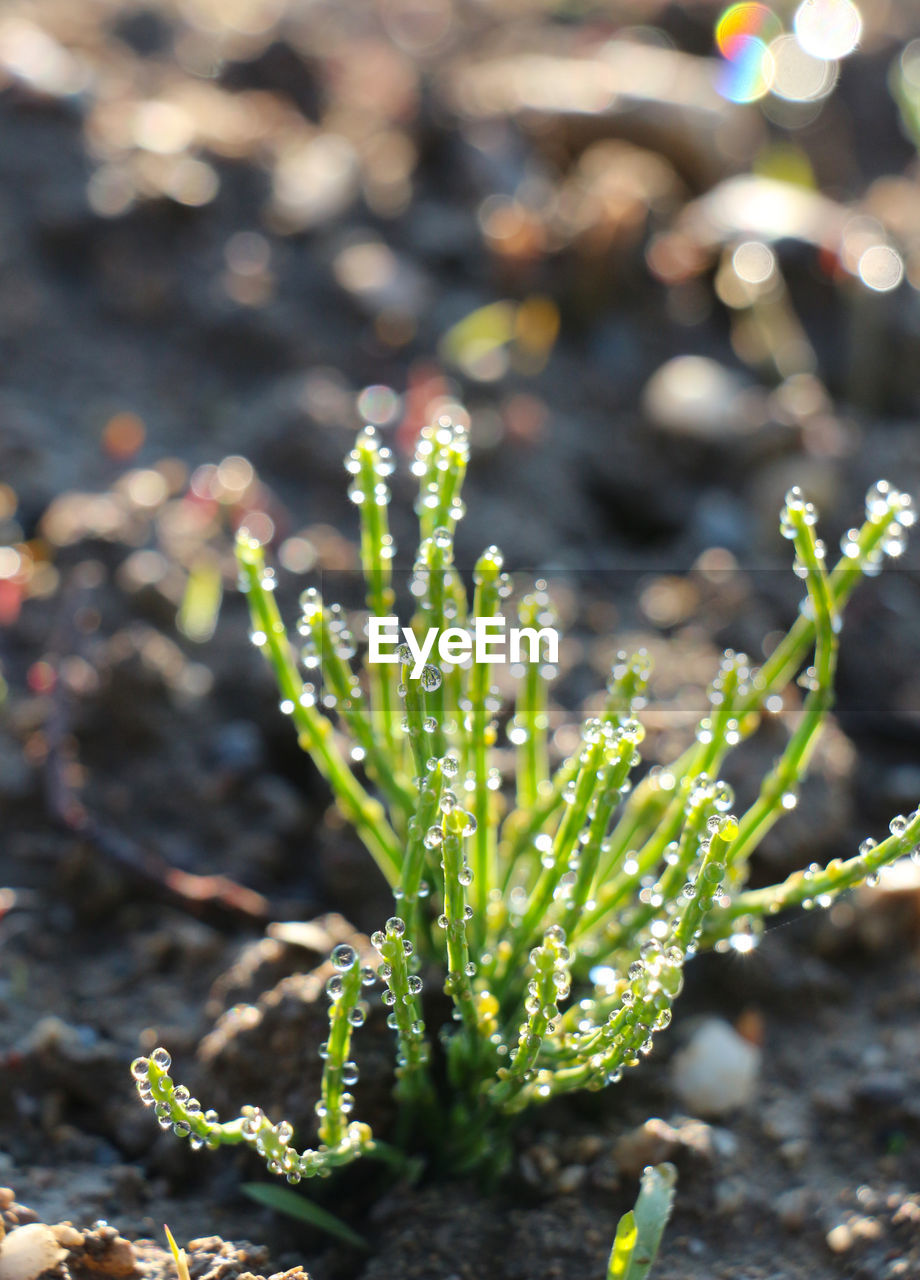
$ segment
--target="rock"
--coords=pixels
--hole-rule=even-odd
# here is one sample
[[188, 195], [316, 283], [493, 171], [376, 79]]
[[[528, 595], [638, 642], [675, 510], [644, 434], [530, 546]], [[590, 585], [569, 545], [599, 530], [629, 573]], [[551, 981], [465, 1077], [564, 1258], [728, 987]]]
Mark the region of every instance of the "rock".
[[138, 1266], [131, 1243], [120, 1235], [116, 1228], [104, 1221], [99, 1221], [89, 1230], [84, 1233], [74, 1233], [80, 1235], [80, 1244], [72, 1249], [68, 1267], [76, 1272], [106, 1280], [120, 1280], [137, 1274]]
[[906, 1076], [899, 1071], [873, 1073], [860, 1080], [853, 1090], [853, 1097], [855, 1101], [871, 1109], [887, 1109], [898, 1108], [904, 1101], [910, 1087]]
[[826, 1233], [826, 1242], [831, 1251], [837, 1254], [845, 1253], [852, 1247], [853, 1239], [850, 1229], [846, 1223], [840, 1223]]
[[686, 1117], [677, 1117], [670, 1123], [658, 1118], [651, 1118], [642, 1125], [621, 1136], [614, 1147], [614, 1158], [620, 1170], [630, 1176], [638, 1176], [647, 1165], [654, 1164], [677, 1157], [682, 1151], [711, 1161], [717, 1150], [714, 1132], [706, 1123]]
[[714, 1204], [716, 1213], [722, 1216], [734, 1216], [750, 1199], [751, 1186], [744, 1178], [732, 1177], [720, 1180], [714, 1190]]
[[908, 856], [881, 868], [876, 885], [863, 884], [856, 892], [853, 902], [855, 913], [853, 927], [859, 942], [867, 951], [881, 953], [891, 950], [901, 951], [906, 943], [915, 943], [920, 936], [920, 867]]
[[791, 1187], [782, 1192], [773, 1200], [772, 1207], [782, 1225], [789, 1231], [797, 1231], [801, 1230], [815, 1206], [815, 1195], [809, 1187]]
[[780, 1098], [773, 1102], [762, 1111], [761, 1118], [761, 1126], [765, 1135], [775, 1141], [783, 1143], [803, 1136], [807, 1131], [809, 1122], [806, 1107], [796, 1098]]
[[675, 1055], [672, 1064], [672, 1085], [681, 1101], [691, 1113], [698, 1115], [721, 1115], [746, 1105], [755, 1095], [761, 1059], [760, 1050], [737, 1034], [727, 1022], [713, 1017], [700, 1025], [685, 1048]]
[[678, 1132], [662, 1119], [652, 1118], [639, 1127], [628, 1132], [619, 1138], [615, 1144], [613, 1153], [617, 1164], [622, 1171], [631, 1176], [638, 1176], [647, 1165], [653, 1165], [670, 1159], [678, 1149], [679, 1139]]
[[742, 376], [713, 359], [695, 355], [682, 355], [670, 359], [653, 374], [642, 393], [642, 408], [650, 422], [666, 434], [702, 442], [715, 443], [748, 435], [764, 423], [766, 412], [762, 394], [750, 386]]
[[587, 1169], [584, 1165], [574, 1164], [561, 1169], [555, 1180], [555, 1190], [560, 1194], [573, 1194], [582, 1188], [587, 1176]]
[[779, 1147], [779, 1155], [786, 1165], [794, 1169], [802, 1167], [808, 1155], [810, 1142], [805, 1138], [792, 1138], [781, 1143]]
[[44, 1224], [36, 1223], [16, 1228], [6, 1236], [0, 1249], [0, 1280], [32, 1280], [54, 1267], [66, 1257], [66, 1250], [60, 1246], [51, 1229]]
[[52, 1228], [55, 1238], [60, 1246], [70, 1251], [83, 1247], [85, 1238], [83, 1233], [74, 1228], [68, 1221], [57, 1225]]

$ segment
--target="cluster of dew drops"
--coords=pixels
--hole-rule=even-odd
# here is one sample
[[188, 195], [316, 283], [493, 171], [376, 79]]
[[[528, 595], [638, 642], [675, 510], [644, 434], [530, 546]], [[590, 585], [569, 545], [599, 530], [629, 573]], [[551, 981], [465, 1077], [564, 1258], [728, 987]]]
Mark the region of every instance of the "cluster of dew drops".
[[[183, 1118], [176, 1119], [170, 1102], [156, 1098], [149, 1072], [151, 1063], [162, 1073], [168, 1073], [171, 1063], [171, 1055], [164, 1047], [156, 1047], [148, 1057], [139, 1057], [132, 1062], [131, 1070], [141, 1102], [147, 1107], [154, 1106], [159, 1127], [165, 1131], [171, 1130], [176, 1136], [189, 1138], [191, 1146], [197, 1150], [208, 1143], [208, 1138], [192, 1131], [191, 1123]], [[178, 1085], [172, 1092], [172, 1099], [188, 1117], [200, 1118], [211, 1128], [219, 1124], [218, 1112], [211, 1110], [203, 1110], [200, 1101], [191, 1095], [186, 1086]]]
[[[464, 427], [453, 422], [449, 415], [442, 415], [432, 429], [426, 429], [419, 440], [411, 468], [412, 474], [423, 480], [429, 473], [433, 460], [436, 471], [446, 472], [452, 464], [447, 450], [452, 450], [460, 465], [465, 465], [469, 455], [468, 435]], [[415, 504], [417, 514], [438, 509], [441, 501], [440, 488], [437, 477], [431, 476], [422, 487]], [[448, 515], [455, 523], [464, 517], [466, 510], [465, 505], [458, 495], [453, 496]]]
[[[379, 443], [378, 433], [372, 425], [367, 425], [360, 434], [355, 446], [345, 459], [345, 470], [353, 477], [348, 489], [348, 496], [355, 505], [361, 506], [370, 499], [376, 506], [386, 506], [390, 501], [390, 491], [386, 480], [395, 471], [395, 462], [392, 451]], [[371, 491], [366, 493], [361, 474], [365, 464], [364, 449], [373, 450], [372, 474], [373, 478]], [[390, 550], [382, 555], [384, 559], [392, 558], [392, 540], [385, 546]]]

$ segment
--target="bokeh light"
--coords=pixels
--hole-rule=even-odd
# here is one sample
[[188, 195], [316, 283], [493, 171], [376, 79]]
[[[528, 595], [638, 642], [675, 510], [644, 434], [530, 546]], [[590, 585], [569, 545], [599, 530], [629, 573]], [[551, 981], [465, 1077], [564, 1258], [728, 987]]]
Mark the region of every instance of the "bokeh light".
[[739, 3], [731, 6], [722, 14], [716, 26], [716, 44], [724, 60], [719, 69], [717, 88], [724, 97], [736, 103], [754, 102], [765, 96], [770, 90], [774, 76], [774, 60], [769, 46], [782, 32], [781, 24], [775, 14], [765, 5], [757, 3]]
[[875, 244], [866, 249], [859, 259], [857, 270], [859, 277], [865, 285], [873, 291], [883, 293], [892, 291], [900, 284], [904, 274], [903, 262], [899, 254], [893, 247], [883, 244]]
[[794, 19], [794, 30], [802, 49], [815, 58], [832, 60], [845, 57], [857, 47], [862, 31], [862, 19], [859, 11], [851, 0], [803, 0], [796, 11]]
[[839, 69], [836, 61], [815, 56], [804, 49], [795, 35], [785, 34], [775, 39], [769, 47], [773, 60], [772, 92], [790, 102], [809, 103], [825, 98], [834, 89]]
[[774, 274], [776, 267], [776, 260], [773, 251], [764, 243], [757, 241], [745, 241], [735, 250], [732, 260], [732, 265], [739, 278], [747, 284], [760, 285], [767, 283]]
[[401, 411], [401, 400], [397, 393], [389, 386], [379, 384], [365, 387], [357, 397], [357, 408], [359, 416], [367, 423], [377, 426], [387, 425], [395, 421]]

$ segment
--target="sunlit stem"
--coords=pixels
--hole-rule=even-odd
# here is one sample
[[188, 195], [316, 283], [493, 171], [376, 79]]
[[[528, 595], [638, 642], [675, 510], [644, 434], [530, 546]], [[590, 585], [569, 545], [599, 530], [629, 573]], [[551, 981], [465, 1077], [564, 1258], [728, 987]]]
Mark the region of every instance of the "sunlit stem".
[[401, 1101], [429, 1108], [435, 1100], [428, 1068], [430, 1048], [424, 1025], [418, 987], [419, 980], [409, 973], [406, 948], [407, 942], [397, 921], [389, 921], [385, 930], [373, 935], [372, 940], [386, 966], [384, 980], [393, 998], [390, 1017], [395, 1024], [398, 1052], [396, 1095]]
[[426, 771], [426, 764], [431, 754], [430, 747], [430, 736], [425, 727], [427, 717], [426, 696], [420, 678], [412, 678], [412, 661], [402, 662], [401, 672], [402, 682], [400, 687], [405, 713], [405, 731], [409, 738], [413, 762], [418, 777], [423, 777]]
[[327, 1043], [327, 1055], [324, 1061], [321, 1085], [321, 1117], [319, 1135], [321, 1142], [333, 1148], [342, 1141], [348, 1124], [347, 1112], [343, 1107], [344, 1088], [343, 1075], [344, 1065], [348, 1059], [353, 1028], [352, 1017], [361, 997], [361, 968], [358, 956], [354, 954], [352, 962], [346, 970], [337, 972], [331, 980], [341, 979], [341, 993], [332, 997], [329, 1009], [329, 1033]]
[[[375, 433], [362, 432], [358, 437], [355, 447], [360, 467], [358, 478], [365, 499], [360, 505], [361, 529], [361, 562], [366, 585], [366, 603], [371, 614], [378, 617], [390, 616], [393, 607], [392, 570], [393, 544], [389, 533], [387, 507], [389, 491], [381, 474], [381, 453]], [[368, 664], [374, 734], [382, 744], [382, 751], [393, 759], [398, 759], [393, 687], [389, 667], [382, 664]]]
[[390, 883], [397, 884], [402, 858], [401, 847], [380, 803], [367, 794], [335, 745], [332, 723], [313, 704], [312, 697], [305, 697], [304, 689], [273, 594], [261, 584], [265, 569], [262, 548], [244, 532], [237, 540], [237, 554], [241, 570], [248, 587], [247, 594], [254, 634], [264, 638], [260, 646], [270, 661], [283, 702], [289, 704], [299, 743], [312, 757], [317, 767], [330, 784], [340, 807]]
[[430, 769], [427, 763], [420, 782], [417, 810], [409, 824], [406, 856], [397, 895], [397, 903], [401, 904], [410, 937], [417, 938], [424, 925], [420, 911], [420, 888], [427, 860], [428, 850], [425, 842], [427, 833], [439, 820], [439, 803], [444, 778], [442, 761], [437, 760]]
[[455, 807], [442, 816], [442, 841], [441, 845], [444, 879], [444, 919], [448, 965], [448, 971], [444, 990], [451, 998], [472, 1041], [476, 1038], [477, 1020], [470, 971], [470, 954], [467, 933], [467, 905], [463, 873], [464, 862], [462, 833], [466, 819], [464, 812]]
[[[473, 837], [473, 867], [472, 904], [479, 934], [483, 934], [490, 888], [495, 884], [495, 828], [490, 820], [491, 794], [489, 787], [489, 751], [495, 740], [493, 713], [489, 707], [491, 666], [487, 661], [473, 661], [469, 677], [469, 756], [474, 782], [472, 811], [477, 825]], [[495, 618], [498, 614], [500, 597], [499, 593], [502, 558], [497, 548], [491, 546], [479, 557], [474, 572], [475, 587], [473, 611], [474, 618]]]
[[811, 688], [804, 705], [802, 715], [782, 754], [764, 780], [757, 800], [741, 818], [739, 835], [733, 846], [732, 860], [737, 870], [737, 879], [743, 878], [745, 862], [767, 832], [784, 815], [786, 796], [795, 798], [795, 790], [806, 771], [833, 699], [833, 685], [838, 647], [836, 608], [829, 587], [829, 581], [813, 528], [803, 520], [803, 511], [787, 508], [788, 519], [795, 529], [794, 545], [807, 582], [809, 607], [815, 624], [815, 660], [813, 673], [809, 673]]
[[[781, 692], [796, 675], [815, 639], [815, 620], [801, 613], [797, 620], [755, 674], [748, 689], [741, 694], [734, 710], [742, 741], [755, 731], [760, 722], [760, 713], [769, 698]], [[880, 518], [866, 521], [859, 531], [856, 555], [842, 557], [829, 576], [829, 590], [833, 607], [839, 615], [862, 576], [865, 564], [885, 540], [893, 513]], [[638, 811], [643, 810], [644, 820], [635, 827], [633, 843], [648, 839], [672, 798], [644, 780], [634, 790], [621, 820], [622, 824], [634, 822]], [[699, 763], [704, 747], [694, 742], [668, 769], [677, 781], [686, 775], [697, 776], [702, 770]]]
[[[414, 807], [414, 795], [395, 774], [392, 762], [399, 757], [377, 733], [366, 713], [360, 684], [347, 659], [339, 654], [335, 637], [330, 628], [330, 615], [318, 598], [315, 606], [304, 614], [305, 621], [310, 625], [317, 644], [323, 680], [335, 698], [340, 717], [361, 749], [367, 770], [379, 785], [390, 803], [405, 820]], [[380, 664], [369, 664], [370, 672], [378, 671]]]
[[590, 804], [599, 784], [598, 774], [604, 760], [606, 744], [601, 737], [594, 741], [584, 743], [579, 755], [578, 770], [573, 785], [573, 793], [555, 835], [547, 865], [543, 867], [516, 932], [516, 937], [508, 972], [513, 972], [515, 962], [536, 936], [562, 877], [577, 846], [579, 835], [586, 823]]
[[920, 846], [920, 807], [898, 832], [878, 843], [867, 842], [860, 853], [846, 860], [834, 859], [823, 867], [814, 867], [794, 872], [782, 883], [733, 895], [727, 905], [717, 908], [707, 920], [702, 941], [707, 945], [732, 934], [738, 919], [768, 916], [799, 906], [830, 905], [834, 897], [872, 877], [886, 866], [917, 851]]

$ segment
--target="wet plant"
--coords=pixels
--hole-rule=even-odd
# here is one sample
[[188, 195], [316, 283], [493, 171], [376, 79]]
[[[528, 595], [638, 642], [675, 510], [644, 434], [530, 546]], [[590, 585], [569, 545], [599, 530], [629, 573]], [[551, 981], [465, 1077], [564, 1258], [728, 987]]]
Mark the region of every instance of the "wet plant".
[[[246, 1143], [290, 1183], [331, 1171], [376, 1148], [370, 1127], [359, 1119], [352, 1037], [363, 1023], [375, 985], [381, 992], [394, 1038], [395, 1086], [402, 1113], [452, 1171], [501, 1162], [515, 1115], [569, 1093], [614, 1085], [649, 1052], [682, 989], [685, 967], [702, 948], [750, 950], [768, 918], [791, 907], [820, 907], [920, 846], [920, 810], [893, 818], [884, 840], [867, 839], [851, 857], [808, 867], [767, 888], [747, 888], [751, 855], [768, 830], [792, 807], [832, 702], [841, 612], [858, 581], [901, 553], [914, 516], [910, 498], [882, 480], [867, 494], [864, 524], [844, 535], [840, 561], [829, 570], [813, 504], [792, 488], [781, 513], [781, 532], [790, 542], [805, 595], [795, 623], [760, 666], [736, 651], [724, 653], [693, 742], [674, 762], [640, 771], [650, 665], [645, 651], [616, 657], [601, 713], [585, 722], [572, 755], [553, 767], [548, 742], [548, 653], [554, 616], [546, 585], [538, 582], [517, 607], [518, 620], [536, 640], [518, 672], [516, 699], [505, 727], [514, 758], [513, 778], [500, 774], [495, 751], [502, 708], [489, 660], [418, 662], [418, 645], [403, 644], [394, 663], [356, 663], [359, 646], [345, 613], [311, 588], [302, 594], [295, 640], [284, 627], [262, 547], [244, 529], [237, 542], [241, 589], [249, 599], [253, 642], [274, 669], [284, 715], [329, 785], [337, 804], [393, 890], [394, 913], [371, 938], [378, 963], [368, 966], [348, 944], [333, 951], [315, 1146], [295, 1147], [292, 1125], [253, 1106], [224, 1121], [172, 1081], [168, 1052], [161, 1047], [132, 1065], [142, 1102], [154, 1108], [159, 1124], [200, 1148]], [[497, 548], [489, 547], [474, 565], [471, 600], [452, 554], [469, 446], [463, 429], [445, 418], [422, 432], [415, 458], [420, 542], [410, 585], [413, 636], [452, 631], [458, 643], [478, 619], [500, 619], [513, 588]], [[390, 452], [367, 427], [346, 462], [361, 520], [361, 558], [369, 617], [392, 617], [395, 606], [393, 542], [388, 525]], [[749, 806], [739, 810], [721, 772], [728, 753], [751, 735], [796, 677], [805, 694], [794, 729]], [[439, 985], [453, 1016], [442, 1023]]]

